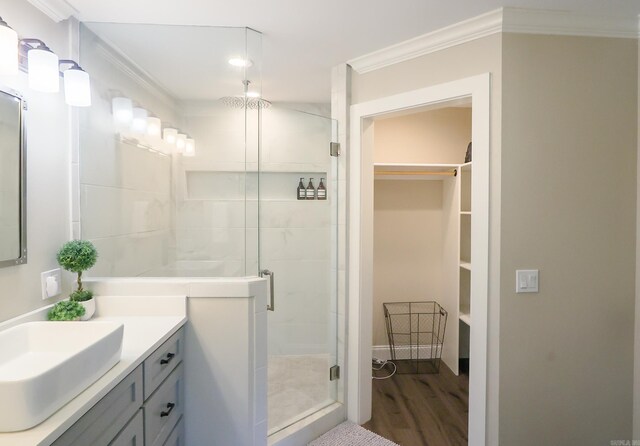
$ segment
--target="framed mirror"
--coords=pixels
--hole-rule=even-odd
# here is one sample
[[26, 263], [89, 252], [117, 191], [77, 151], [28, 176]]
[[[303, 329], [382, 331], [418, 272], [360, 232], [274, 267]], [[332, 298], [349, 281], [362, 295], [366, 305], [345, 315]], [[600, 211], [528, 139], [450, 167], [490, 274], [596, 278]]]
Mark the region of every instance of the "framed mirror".
[[27, 262], [26, 218], [26, 163], [25, 118], [27, 106], [25, 101], [20, 94], [9, 89], [0, 87], [0, 267], [19, 265]]

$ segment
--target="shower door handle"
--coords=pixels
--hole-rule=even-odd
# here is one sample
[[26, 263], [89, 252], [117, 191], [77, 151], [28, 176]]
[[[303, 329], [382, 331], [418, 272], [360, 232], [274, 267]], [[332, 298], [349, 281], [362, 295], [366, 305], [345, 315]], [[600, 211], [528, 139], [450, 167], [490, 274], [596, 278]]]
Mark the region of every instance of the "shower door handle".
[[267, 306], [267, 310], [270, 311], [274, 311], [275, 309], [274, 290], [274, 273], [267, 269], [265, 269], [260, 271], [260, 276], [262, 277], [269, 276], [270, 301], [270, 302]]

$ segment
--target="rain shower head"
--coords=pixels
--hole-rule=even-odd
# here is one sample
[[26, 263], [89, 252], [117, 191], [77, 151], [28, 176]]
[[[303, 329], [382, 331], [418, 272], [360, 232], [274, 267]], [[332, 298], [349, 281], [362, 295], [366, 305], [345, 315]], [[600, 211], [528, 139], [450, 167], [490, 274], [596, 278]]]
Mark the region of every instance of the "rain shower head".
[[226, 106], [232, 108], [240, 109], [245, 108], [254, 110], [261, 109], [265, 109], [271, 107], [271, 102], [260, 98], [248, 98], [241, 96], [229, 96], [220, 98], [220, 101]]
[[229, 96], [220, 98], [220, 100], [227, 107], [239, 109], [250, 109], [254, 110], [270, 108], [271, 104], [270, 102], [261, 98], [259, 92], [248, 90], [251, 84], [250, 80], [246, 79], [242, 81], [244, 93], [244, 96]]

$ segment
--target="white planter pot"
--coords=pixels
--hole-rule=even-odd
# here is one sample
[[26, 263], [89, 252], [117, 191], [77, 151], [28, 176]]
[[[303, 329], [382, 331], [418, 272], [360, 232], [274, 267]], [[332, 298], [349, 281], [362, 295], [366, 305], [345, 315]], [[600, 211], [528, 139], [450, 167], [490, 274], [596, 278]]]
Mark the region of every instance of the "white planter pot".
[[91, 298], [90, 300], [86, 301], [79, 302], [85, 309], [85, 315], [80, 318], [81, 321], [86, 321], [91, 319], [95, 313], [96, 308], [95, 303], [95, 298]]

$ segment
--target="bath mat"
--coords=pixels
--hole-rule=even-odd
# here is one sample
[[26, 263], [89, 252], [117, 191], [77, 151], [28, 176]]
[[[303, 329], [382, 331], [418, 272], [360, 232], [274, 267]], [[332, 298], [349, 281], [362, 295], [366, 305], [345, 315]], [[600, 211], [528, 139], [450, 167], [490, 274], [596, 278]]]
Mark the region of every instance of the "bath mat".
[[308, 444], [308, 446], [400, 446], [395, 443], [380, 436], [351, 422], [347, 421], [339, 425], [335, 428]]

